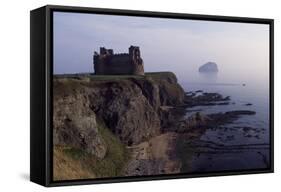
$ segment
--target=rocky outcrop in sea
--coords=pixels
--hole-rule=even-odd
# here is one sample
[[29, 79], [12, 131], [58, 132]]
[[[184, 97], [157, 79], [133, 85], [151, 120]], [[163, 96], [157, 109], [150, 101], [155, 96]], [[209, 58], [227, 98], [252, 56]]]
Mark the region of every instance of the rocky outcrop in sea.
[[210, 72], [212, 73], [216, 72], [214, 73], [218, 72], [218, 65], [214, 62], [208, 62], [203, 65], [199, 67], [199, 72], [206, 73], [210, 73]]

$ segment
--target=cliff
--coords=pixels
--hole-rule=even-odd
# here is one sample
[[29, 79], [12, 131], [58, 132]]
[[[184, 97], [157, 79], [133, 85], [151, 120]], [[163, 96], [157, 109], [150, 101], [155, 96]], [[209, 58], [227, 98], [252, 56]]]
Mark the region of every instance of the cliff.
[[[54, 76], [53, 85], [53, 141], [56, 148], [55, 155], [60, 151], [58, 147], [68, 147], [81, 150], [93, 156], [97, 159], [105, 159], [109, 162], [116, 161], [116, 155], [120, 156], [119, 160], [123, 161], [126, 153], [125, 146], [137, 145], [152, 138], [160, 134], [169, 123], [169, 119], [173, 119], [167, 111], [167, 109], [184, 104], [185, 93], [181, 87], [177, 82], [176, 76], [170, 72], [163, 72], [159, 73], [147, 73], [143, 76], [104, 76], [82, 75], [68, 75]], [[54, 165], [58, 167], [59, 160], [57, 155], [55, 159]], [[104, 175], [95, 173], [96, 177]], [[113, 174], [118, 175], [117, 171], [118, 167]], [[59, 174], [56, 178], [60, 178]], [[108, 146], [113, 144], [115, 146]]]
[[[82, 179], [124, 176], [169, 174], [185, 172], [190, 172], [191, 158], [202, 152], [202, 144], [212, 152], [217, 152], [213, 142], [209, 143], [200, 142], [200, 138], [206, 130], [220, 127], [234, 122], [242, 116], [249, 115], [255, 115], [255, 111], [241, 110], [213, 113], [207, 115], [192, 109], [192, 107], [199, 106], [230, 105], [230, 96], [225, 97], [217, 93], [208, 93], [201, 90], [185, 93], [178, 83], [175, 75], [170, 72], [161, 72], [159, 73], [148, 73], [139, 76], [133, 75], [106, 75], [78, 74], [54, 76], [53, 81], [53, 166], [54, 180]], [[229, 151], [229, 146], [218, 145], [221, 151]], [[248, 132], [255, 128], [243, 128], [246, 134], [252, 137]], [[225, 138], [231, 139], [235, 136], [229, 135]]]

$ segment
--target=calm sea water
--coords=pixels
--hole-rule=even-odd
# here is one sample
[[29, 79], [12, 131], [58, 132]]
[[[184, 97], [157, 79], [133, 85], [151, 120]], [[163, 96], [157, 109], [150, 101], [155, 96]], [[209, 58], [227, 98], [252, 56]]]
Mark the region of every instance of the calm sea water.
[[249, 74], [248, 78], [241, 79], [239, 76], [230, 78], [226, 75], [219, 74], [205, 74], [195, 73], [193, 76], [179, 82], [186, 91], [192, 91], [201, 90], [205, 92], [214, 92], [222, 94], [224, 96], [230, 96], [231, 100], [230, 105], [204, 106], [199, 106], [190, 108], [186, 115], [189, 116], [195, 111], [199, 111], [204, 114], [223, 112], [235, 110], [248, 110], [255, 111], [257, 115], [243, 116], [231, 124], [216, 128], [207, 130], [201, 137], [199, 143], [208, 144], [202, 151], [202, 147], [192, 158], [192, 163], [191, 172], [198, 172], [219, 171], [230, 170], [238, 170], [255, 169], [268, 168], [270, 161], [270, 147], [269, 110], [269, 79], [265, 78], [260, 79], [253, 74]]

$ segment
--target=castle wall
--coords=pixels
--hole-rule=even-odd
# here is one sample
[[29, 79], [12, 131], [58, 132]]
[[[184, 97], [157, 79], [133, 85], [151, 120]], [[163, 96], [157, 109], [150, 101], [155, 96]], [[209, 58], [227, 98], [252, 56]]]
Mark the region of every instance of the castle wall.
[[100, 54], [95, 54], [94, 57], [94, 66], [95, 74], [100, 75], [144, 75], [144, 70], [142, 60], [140, 57], [140, 52], [138, 47], [134, 47], [132, 45], [129, 49], [129, 54], [127, 53], [117, 54], [113, 54], [113, 50], [111, 49], [100, 48]]
[[104, 66], [106, 66], [105, 73], [110, 74], [114, 74], [118, 75], [118, 74], [122, 75], [131, 74], [133, 73], [133, 67], [130, 62], [129, 55], [115, 55], [109, 58], [109, 62]]

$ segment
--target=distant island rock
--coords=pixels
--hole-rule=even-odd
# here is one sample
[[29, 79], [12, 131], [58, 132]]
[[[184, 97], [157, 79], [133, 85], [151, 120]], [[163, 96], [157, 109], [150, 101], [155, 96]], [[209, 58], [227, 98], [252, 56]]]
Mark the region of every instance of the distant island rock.
[[208, 72], [206, 73], [211, 72], [213, 73], [216, 72], [214, 73], [218, 72], [218, 67], [216, 63], [214, 62], [208, 62], [203, 65], [199, 67], [199, 72], [204, 72], [204, 73]]

